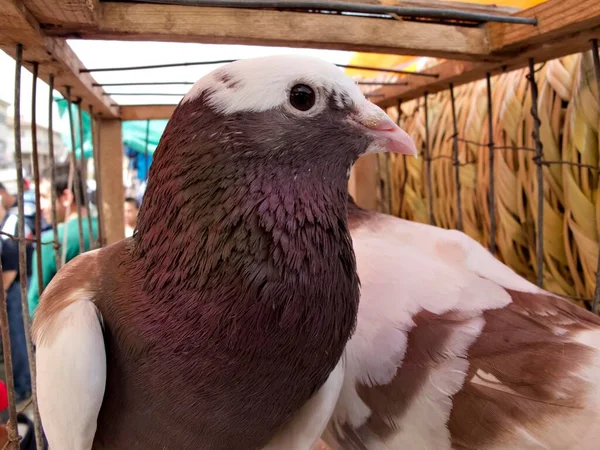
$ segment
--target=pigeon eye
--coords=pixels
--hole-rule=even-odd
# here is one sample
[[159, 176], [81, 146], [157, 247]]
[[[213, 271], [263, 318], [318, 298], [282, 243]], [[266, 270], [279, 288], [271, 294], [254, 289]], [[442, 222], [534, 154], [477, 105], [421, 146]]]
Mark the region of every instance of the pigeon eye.
[[313, 89], [306, 85], [298, 84], [293, 87], [290, 92], [290, 102], [293, 107], [301, 111], [307, 111], [314, 106], [316, 97]]

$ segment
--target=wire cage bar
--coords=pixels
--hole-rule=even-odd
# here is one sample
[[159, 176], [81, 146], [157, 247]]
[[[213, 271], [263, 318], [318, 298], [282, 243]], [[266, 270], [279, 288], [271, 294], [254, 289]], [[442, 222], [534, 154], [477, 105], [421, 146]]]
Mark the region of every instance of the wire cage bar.
[[49, 107], [48, 118], [49, 122], [48, 131], [49, 153], [49, 157], [51, 192], [51, 208], [52, 214], [51, 221], [53, 232], [54, 242], [53, 249], [54, 247], [55, 263], [58, 271], [62, 265], [62, 259], [61, 257], [58, 230], [56, 205], [57, 199], [56, 190], [55, 165], [54, 142], [53, 115], [53, 102], [54, 80], [54, 74], [49, 74]]
[[529, 64], [529, 73], [528, 78], [530, 83], [531, 97], [531, 113], [534, 125], [532, 136], [535, 143], [535, 153], [534, 162], [537, 166], [537, 229], [536, 244], [537, 285], [543, 288], [544, 252], [544, 221], [544, 193], [543, 162], [543, 147], [540, 136], [540, 128], [541, 122], [538, 111], [538, 87], [535, 78], [535, 72], [534, 59], [530, 57]]
[[[43, 450], [43, 438], [40, 415], [37, 402], [37, 370], [33, 346], [31, 341], [30, 320], [27, 292], [26, 255], [25, 253], [26, 247], [24, 224], [24, 197], [23, 186], [19, 184], [18, 200], [19, 204], [19, 258], [21, 281], [21, 291], [22, 309], [31, 377], [32, 399], [34, 414], [34, 430], [37, 450]], [[32, 149], [33, 169], [35, 185], [36, 212], [35, 229], [35, 239], [38, 273], [37, 279], [31, 282], [37, 282], [40, 295], [43, 290], [42, 256], [40, 188], [40, 179], [37, 128], [37, 88], [39, 63], [33, 62], [32, 107], [31, 127], [32, 133]], [[17, 170], [22, 173], [22, 155], [15, 155], [18, 159]]]
[[[9, 403], [8, 407], [9, 413], [9, 420], [7, 424], [8, 442], [8, 447], [13, 450], [19, 450], [19, 444], [20, 438], [18, 434], [17, 423], [16, 394], [15, 396], [11, 341], [9, 327], [7, 297], [3, 277], [0, 277], [0, 301], [3, 305], [0, 309], [0, 324], [2, 336], [4, 356], [5, 376]], [[15, 157], [17, 160], [17, 154], [21, 155], [21, 131], [20, 114], [21, 78], [23, 46], [19, 43], [16, 47], [15, 68], [14, 111], [15, 115], [14, 126], [14, 135]]]
[[282, 10], [300, 10], [308, 12], [333, 12], [351, 14], [364, 14], [384, 18], [393, 19], [397, 16], [402, 18], [419, 20], [426, 19], [435, 19], [445, 21], [460, 21], [477, 24], [490, 22], [505, 23], [514, 23], [533, 26], [537, 24], [537, 20], [533, 18], [516, 17], [511, 15], [482, 13], [458, 10], [451, 8], [437, 8], [366, 4], [348, 2], [316, 1], [272, 0], [144, 0], [118, 0], [125, 3], [151, 3], [205, 7], [254, 8], [272, 8]]
[[92, 105], [89, 106], [91, 125], [91, 130], [92, 144], [94, 171], [96, 188], [95, 195], [95, 203], [97, 207], [98, 228], [98, 232], [96, 244], [97, 249], [105, 245], [104, 230], [104, 212], [102, 200], [102, 187], [99, 156], [99, 145], [100, 141], [97, 130], [97, 120], [94, 115], [94, 110]]
[[[598, 39], [593, 39], [591, 42], [592, 56], [593, 58], [594, 70], [597, 86], [598, 104], [600, 111], [600, 59], [599, 52]], [[595, 288], [593, 301], [592, 306], [592, 311], [597, 314], [600, 303], [600, 248], [599, 252], [598, 263], [596, 269], [596, 284]], [[600, 191], [600, 185], [599, 187], [599, 193]], [[598, 246], [600, 247], [600, 241]]]
[[456, 105], [454, 93], [454, 88], [453, 84], [450, 84], [449, 88], [451, 100], [451, 105], [453, 128], [453, 160], [455, 176], [456, 192], [457, 220], [457, 229], [463, 232], [463, 221], [462, 202], [461, 191], [460, 168], [458, 140], [458, 128], [456, 110]]
[[[72, 189], [73, 184], [78, 187], [80, 184], [80, 172], [76, 170], [77, 166], [75, 127], [73, 119], [72, 106], [71, 91], [69, 86], [67, 86], [67, 93], [66, 97], [67, 101], [71, 141], [70, 164], [71, 164], [69, 180], [69, 189]], [[81, 208], [83, 200], [79, 188], [75, 188], [75, 200], [78, 226], [79, 240], [79, 249], [80, 253], [84, 253], [84, 241], [82, 217], [82, 213]], [[63, 251], [63, 265], [65, 264], [66, 254], [66, 241], [68, 225], [68, 217], [70, 214], [70, 210], [68, 210], [65, 219], [65, 229], [63, 241], [65, 251]], [[83, 143], [81, 143], [81, 149], [83, 154]]]
[[494, 158], [494, 142], [493, 135], [494, 131], [493, 122], [492, 93], [491, 75], [488, 71], [486, 75], [487, 95], [488, 134], [489, 162], [489, 200], [488, 198], [490, 217], [490, 240], [489, 249], [492, 254], [496, 254], [496, 219], [495, 196]]
[[[228, 59], [224, 60], [214, 60], [189, 62], [171, 63], [147, 65], [92, 68], [91, 69], [85, 68], [80, 69], [80, 73], [110, 72], [119, 71], [131, 71], [155, 69], [198, 66], [226, 64], [237, 61], [237, 59]], [[425, 72], [420, 72], [410, 71], [388, 68], [358, 65], [341, 64], [337, 62], [336, 66], [341, 68], [368, 71], [414, 76], [428, 78], [437, 78], [440, 74]], [[121, 83], [111, 85], [122, 85]], [[100, 84], [95, 85], [100, 86]]]
[[84, 188], [83, 191], [83, 205], [86, 209], [87, 213], [88, 235], [88, 239], [91, 249], [93, 238], [92, 220], [90, 216], [91, 212], [90, 203], [87, 186], [87, 161], [83, 147], [84, 139], [84, 133], [82, 111], [82, 101], [80, 98], [77, 103], [80, 141], [81, 149], [81, 157], [79, 162], [80, 176], [83, 177], [82, 184]]
[[427, 191], [428, 201], [429, 221], [430, 225], [435, 223], [433, 207], [433, 197], [434, 195], [431, 174], [431, 165], [432, 161], [431, 154], [431, 146], [429, 124], [428, 99], [428, 93], [425, 92], [423, 101], [424, 101], [425, 130], [425, 154], [424, 159], [425, 159]]

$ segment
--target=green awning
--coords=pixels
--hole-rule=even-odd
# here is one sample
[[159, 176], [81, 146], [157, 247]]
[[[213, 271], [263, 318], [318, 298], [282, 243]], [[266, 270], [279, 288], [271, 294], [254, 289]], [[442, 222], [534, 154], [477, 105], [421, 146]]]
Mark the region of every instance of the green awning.
[[[137, 152], [144, 154], [146, 150], [146, 140], [148, 144], [148, 152], [151, 156], [157, 147], [168, 120], [132, 120], [132, 121], [122, 121], [122, 139], [124, 144], [131, 149]], [[86, 111], [82, 109], [83, 135], [83, 148], [85, 158], [91, 158], [93, 154], [90, 114]], [[78, 105], [73, 103], [71, 104], [75, 135], [75, 153], [78, 160], [81, 156], [80, 129], [78, 115]], [[54, 100], [58, 108], [59, 114], [62, 120], [68, 114], [67, 101], [61, 97], [55, 97]], [[67, 148], [71, 151], [71, 140], [70, 133], [62, 133], [62, 138]]]
[[[93, 152], [91, 126], [90, 115], [84, 110], [82, 110], [83, 134], [83, 148], [85, 158], [92, 158]], [[78, 160], [81, 157], [80, 126], [78, 113], [79, 107], [73, 103], [71, 105], [72, 117], [75, 135], [75, 154]], [[54, 103], [57, 105], [60, 118], [63, 119], [68, 113], [68, 105], [66, 99], [59, 97], [54, 97]], [[68, 150], [71, 151], [72, 147], [70, 133], [61, 133], [63, 141]]]
[[122, 136], [123, 142], [126, 146], [135, 151], [144, 154], [146, 150], [146, 140], [148, 145], [148, 152], [151, 156], [158, 145], [167, 123], [167, 120], [132, 120], [132, 121], [122, 121]]

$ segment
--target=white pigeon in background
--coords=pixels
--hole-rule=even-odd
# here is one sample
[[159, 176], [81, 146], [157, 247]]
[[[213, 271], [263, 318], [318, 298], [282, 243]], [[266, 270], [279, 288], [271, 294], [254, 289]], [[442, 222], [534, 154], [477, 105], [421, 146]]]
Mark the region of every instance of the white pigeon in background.
[[359, 208], [349, 200], [349, 222], [361, 285], [357, 329], [345, 350], [344, 383], [332, 419], [323, 438], [333, 450], [371, 449], [376, 450], [511, 449], [594, 450], [600, 445], [600, 318], [584, 309], [538, 288], [492, 256], [484, 247], [464, 233], [409, 221]]

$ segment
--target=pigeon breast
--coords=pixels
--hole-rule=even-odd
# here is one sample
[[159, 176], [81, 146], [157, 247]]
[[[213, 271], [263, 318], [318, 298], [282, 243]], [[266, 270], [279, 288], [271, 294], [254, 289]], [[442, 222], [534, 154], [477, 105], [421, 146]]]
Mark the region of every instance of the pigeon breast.
[[338, 362], [355, 325], [359, 294], [355, 260], [346, 219], [346, 170], [368, 143], [360, 132], [344, 129], [341, 123], [345, 113], [343, 104], [333, 98], [328, 113], [292, 122], [290, 117], [278, 110], [220, 115], [206, 105], [206, 95], [201, 95], [178, 106], [157, 149], [135, 236], [109, 251], [115, 253], [101, 286], [111, 286], [110, 292], [102, 290], [97, 303], [105, 321], [108, 362], [107, 393], [100, 413], [95, 448], [141, 448], [141, 444], [169, 443], [169, 448], [198, 449], [195, 438], [202, 435], [202, 449], [259, 448], [315, 393]]

